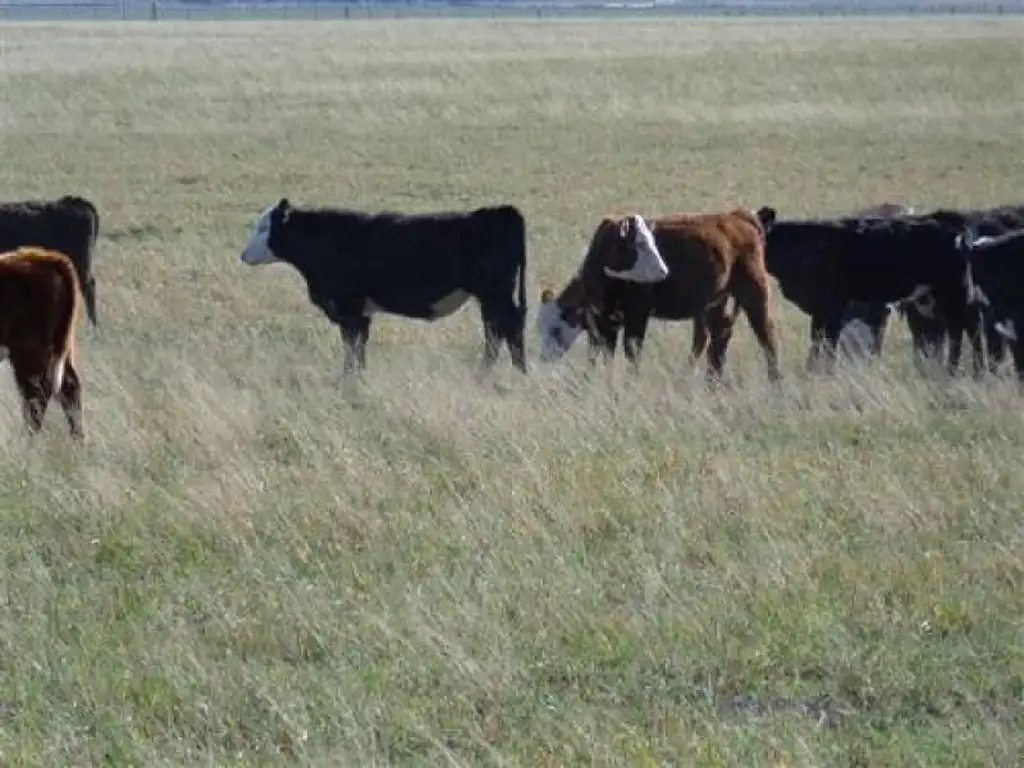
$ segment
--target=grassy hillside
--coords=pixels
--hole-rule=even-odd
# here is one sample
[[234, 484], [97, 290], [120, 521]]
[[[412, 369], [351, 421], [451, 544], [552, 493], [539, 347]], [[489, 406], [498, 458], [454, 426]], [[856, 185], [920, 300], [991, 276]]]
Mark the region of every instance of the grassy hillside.
[[[1021, 200], [1022, 23], [1008, 19], [923, 21], [401, 22], [4, 26], [1, 190], [6, 199], [84, 193], [100, 206], [104, 232], [96, 258], [102, 328], [79, 331], [88, 445], [71, 451], [55, 412], [39, 445], [26, 445], [10, 372], [0, 377], [0, 762], [11, 765], [765, 765], [1014, 765], [1024, 745], [1022, 402], [1009, 382], [924, 382], [912, 372], [905, 329], [892, 333], [881, 366], [851, 367], [834, 380], [804, 377], [808, 319], [775, 295], [783, 326], [784, 394], [771, 393], [748, 326], [738, 326], [728, 365], [734, 388], [710, 394], [687, 365], [691, 324], [653, 324], [640, 377], [631, 382], [621, 366], [581, 386], [582, 347], [565, 366], [539, 367], [532, 321], [541, 287], [565, 281], [601, 214], [775, 205], [783, 216], [836, 213], [887, 200], [924, 206], [993, 204]], [[415, 211], [509, 201], [523, 208], [529, 224], [532, 376], [518, 377], [505, 359], [492, 385], [474, 380], [483, 340], [475, 307], [435, 326], [392, 318], [375, 320], [365, 384], [352, 394], [339, 390], [340, 340], [287, 266], [247, 269], [237, 259], [256, 213], [278, 199]]]

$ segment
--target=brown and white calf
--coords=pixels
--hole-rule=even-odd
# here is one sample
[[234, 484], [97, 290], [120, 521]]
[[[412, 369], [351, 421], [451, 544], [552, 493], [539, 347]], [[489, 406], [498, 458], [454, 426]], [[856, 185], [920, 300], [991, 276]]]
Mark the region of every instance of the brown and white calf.
[[[593, 361], [600, 352], [613, 357], [621, 328], [626, 358], [637, 368], [649, 319], [673, 320], [693, 319], [692, 363], [708, 351], [709, 376], [720, 377], [738, 309], [744, 310], [765, 356], [770, 380], [779, 380], [777, 336], [771, 305], [771, 290], [764, 257], [765, 230], [760, 220], [750, 211], [739, 209], [728, 212], [696, 214], [680, 213], [647, 219], [637, 214], [602, 219], [576, 273], [558, 294], [543, 290], [537, 320], [543, 362], [564, 356], [582, 330], [587, 332]], [[736, 304], [731, 308], [727, 306], [730, 296]]]
[[23, 413], [31, 433], [40, 431], [50, 399], [56, 397], [66, 416], [72, 437], [77, 440], [83, 438], [81, 380], [73, 362], [76, 330], [82, 311], [82, 295], [74, 263], [62, 253], [35, 247], [22, 247], [0, 254], [0, 358], [10, 361], [23, 404]]

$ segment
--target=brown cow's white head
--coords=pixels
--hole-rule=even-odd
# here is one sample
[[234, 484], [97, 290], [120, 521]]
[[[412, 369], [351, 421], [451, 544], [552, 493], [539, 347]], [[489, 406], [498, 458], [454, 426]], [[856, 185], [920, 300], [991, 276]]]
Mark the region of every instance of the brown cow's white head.
[[540, 356], [541, 361], [547, 362], [560, 358], [569, 350], [584, 327], [584, 313], [586, 308], [582, 291], [582, 281], [574, 277], [569, 285], [556, 297], [550, 289], [543, 289], [541, 296], [541, 302], [537, 316], [536, 323], [541, 345]]
[[632, 214], [618, 219], [605, 218], [596, 230], [578, 271], [557, 297], [549, 290], [543, 290], [536, 323], [541, 345], [541, 360], [547, 362], [562, 357], [570, 348], [585, 326], [587, 312], [601, 312], [604, 292], [608, 280], [645, 285], [661, 282], [668, 277], [669, 270], [662, 257], [650, 228], [642, 216]]

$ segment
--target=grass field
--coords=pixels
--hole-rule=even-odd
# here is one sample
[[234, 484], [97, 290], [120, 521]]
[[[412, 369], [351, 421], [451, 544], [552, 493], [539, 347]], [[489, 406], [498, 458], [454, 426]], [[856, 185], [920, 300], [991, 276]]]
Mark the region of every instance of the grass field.
[[[103, 232], [96, 257], [101, 329], [79, 331], [88, 445], [71, 451], [56, 410], [39, 445], [27, 447], [9, 370], [0, 376], [0, 765], [614, 765], [775, 766], [1016, 765], [1024, 749], [1024, 493], [1022, 401], [1007, 381], [924, 381], [912, 373], [905, 329], [892, 333], [881, 366], [850, 367], [834, 380], [803, 376], [808, 321], [776, 294], [783, 323], [784, 395], [772, 396], [749, 327], [739, 324], [728, 364], [734, 388], [712, 393], [687, 369], [690, 323], [653, 325], [638, 381], [618, 365], [586, 386], [574, 385], [584, 344], [565, 366], [539, 367], [532, 319], [541, 286], [563, 283], [602, 213], [774, 205], [783, 216], [837, 213], [882, 201], [977, 206], [1022, 200], [1022, 20], [508, 21], [6, 25], [0, 29], [0, 190], [4, 199], [83, 193], [101, 208]], [[245, 268], [237, 260], [256, 213], [285, 194], [293, 201], [415, 211], [512, 201], [528, 217], [531, 377], [518, 377], [504, 355], [495, 383], [476, 382], [483, 337], [475, 307], [434, 326], [390, 318], [374, 321], [366, 382], [353, 395], [339, 391], [340, 340], [289, 267]]]

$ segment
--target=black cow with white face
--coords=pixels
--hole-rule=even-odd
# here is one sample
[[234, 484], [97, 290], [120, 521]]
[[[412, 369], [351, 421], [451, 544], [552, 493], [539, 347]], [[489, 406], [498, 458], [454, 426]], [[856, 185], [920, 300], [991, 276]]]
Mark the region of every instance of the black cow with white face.
[[94, 204], [87, 199], [74, 195], [67, 195], [54, 200], [40, 199], [0, 202], [0, 252], [12, 251], [22, 246], [35, 246], [64, 253], [74, 264], [82, 290], [87, 315], [93, 327], [97, 324], [95, 279], [92, 274], [92, 256], [99, 233], [99, 215]]
[[1024, 228], [995, 236], [978, 236], [972, 228], [968, 227], [961, 238], [960, 245], [969, 261], [973, 286], [972, 300], [983, 308], [995, 334], [1010, 345], [1018, 377], [1024, 382]]
[[[414, 214], [387, 212], [373, 213], [329, 207], [299, 208], [284, 198], [261, 213], [239, 260], [251, 266], [280, 262], [291, 264], [305, 279], [311, 301], [340, 329], [345, 351], [344, 372], [365, 368], [365, 350], [373, 313], [384, 313], [433, 322], [452, 315], [472, 297], [479, 303], [485, 332], [484, 368], [491, 368], [496, 361], [502, 340], [508, 345], [513, 364], [525, 374], [527, 370], [524, 345], [526, 248], [525, 221], [519, 210], [509, 204], [469, 210]], [[518, 302], [514, 299], [518, 277]]]
[[958, 245], [958, 234], [936, 221], [911, 217], [850, 219], [778, 220], [774, 208], [762, 207], [757, 214], [766, 229], [766, 266], [778, 282], [783, 295], [811, 317], [812, 350], [807, 366], [817, 363], [823, 343], [831, 365], [842, 325], [852, 302], [874, 307], [912, 301], [925, 306], [927, 312], [940, 315], [951, 334], [949, 367], [952, 373], [959, 365], [963, 332], [968, 331], [974, 344], [975, 371], [983, 366], [983, 354], [976, 314], [968, 308], [971, 288], [967, 260]]

